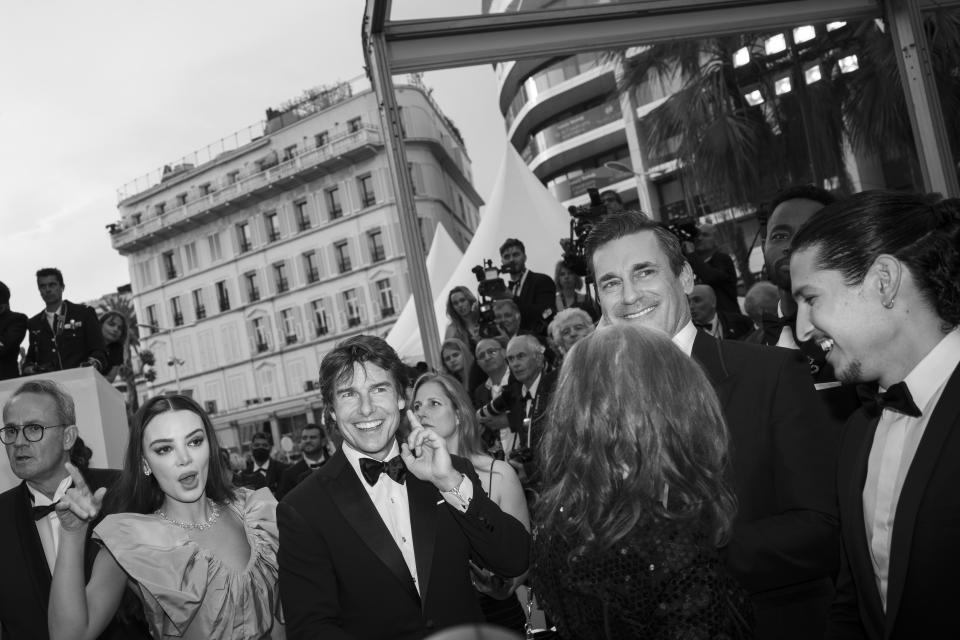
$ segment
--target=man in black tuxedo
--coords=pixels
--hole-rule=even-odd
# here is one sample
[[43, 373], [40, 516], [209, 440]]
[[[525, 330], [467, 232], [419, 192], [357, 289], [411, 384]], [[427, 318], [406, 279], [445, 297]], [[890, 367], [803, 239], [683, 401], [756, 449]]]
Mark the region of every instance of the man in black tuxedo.
[[699, 362], [714, 385], [728, 425], [732, 455], [731, 481], [739, 506], [730, 543], [724, 550], [727, 566], [750, 593], [755, 607], [758, 639], [814, 638], [822, 636], [839, 559], [839, 544], [834, 477], [836, 466], [836, 438], [803, 362], [793, 352], [715, 338], [693, 327], [687, 297], [694, 284], [693, 271], [684, 259], [679, 240], [663, 226], [636, 212], [604, 217], [593, 229], [587, 241], [588, 262], [595, 274], [603, 316], [601, 323], [631, 323], [656, 328], [672, 336], [678, 347]]
[[28, 320], [29, 344], [23, 365], [23, 375], [28, 375], [87, 366], [92, 366], [102, 373], [108, 370], [106, 350], [97, 316], [93, 309], [85, 305], [72, 303], [63, 299], [64, 283], [61, 272], [54, 268], [44, 268], [36, 272], [38, 288], [46, 308]]
[[[0, 573], [0, 627], [3, 640], [35, 640], [48, 638], [47, 611], [52, 572], [60, 536], [60, 523], [52, 507], [72, 484], [65, 465], [78, 438], [73, 399], [53, 381], [40, 379], [27, 382], [17, 389], [3, 408], [3, 426], [0, 433], [12, 471], [24, 482], [0, 495], [0, 547], [3, 551], [3, 569]], [[81, 471], [91, 489], [110, 486], [119, 474], [114, 470], [86, 469]], [[147, 637], [142, 633], [128, 629], [114, 622], [100, 638]], [[86, 567], [88, 578], [98, 547], [88, 540]]]
[[818, 342], [841, 381], [879, 384], [861, 389], [865, 405], [848, 420], [840, 451], [838, 483], [843, 555], [827, 638], [886, 640], [960, 637], [960, 620], [955, 609], [960, 597], [960, 491], [960, 309], [960, 200], [898, 192], [863, 192], [814, 214], [792, 240], [790, 270], [794, 298], [798, 301], [797, 339]]
[[509, 238], [499, 248], [503, 270], [509, 274], [508, 289], [518, 306], [521, 315], [520, 330], [534, 333], [545, 336], [547, 327], [556, 311], [556, 286], [552, 278], [548, 275], [530, 271], [526, 267], [525, 245], [519, 239]]
[[507, 578], [520, 575], [528, 569], [530, 537], [520, 523], [500, 510], [485, 494], [470, 461], [448, 454], [444, 441], [434, 430], [424, 429], [408, 411], [412, 430], [399, 447], [396, 437], [405, 403], [406, 369], [393, 350], [381, 338], [360, 335], [344, 341], [324, 357], [320, 370], [320, 384], [327, 418], [338, 423], [344, 443], [331, 460], [287, 494], [278, 507], [280, 590], [290, 640], [324, 639], [417, 640], [446, 627], [484, 621], [471, 581], [468, 560]]
[[0, 281], [0, 380], [4, 380], [18, 377], [20, 373], [18, 362], [20, 351], [20, 346], [26, 334], [28, 320], [24, 314], [14, 312], [9, 308], [10, 290], [4, 283]]
[[822, 188], [811, 185], [802, 185], [782, 191], [771, 203], [769, 217], [763, 221], [765, 227], [764, 256], [767, 276], [780, 292], [777, 316], [767, 316], [762, 319], [762, 344], [774, 345], [800, 351], [807, 360], [818, 393], [828, 408], [838, 430], [842, 428], [847, 419], [860, 405], [854, 385], [842, 385], [837, 379], [824, 351], [813, 341], [796, 339], [797, 305], [792, 296], [789, 265], [790, 261], [790, 244], [794, 236], [816, 212], [836, 201], [836, 197]]
[[271, 457], [272, 445], [272, 436], [265, 432], [256, 432], [252, 435], [250, 445], [251, 457], [244, 472], [240, 477], [240, 485], [256, 490], [260, 488], [267, 487], [277, 497], [282, 477], [288, 466]]
[[735, 340], [743, 339], [752, 332], [754, 327], [751, 319], [744, 314], [718, 311], [715, 293], [710, 285], [698, 284], [693, 287], [692, 291], [688, 297], [692, 320], [695, 326], [718, 339]]
[[324, 430], [317, 424], [309, 423], [302, 428], [300, 436], [300, 445], [301, 459], [285, 469], [282, 474], [277, 496], [280, 499], [313, 471], [321, 467], [331, 457], [327, 447], [328, 443]]

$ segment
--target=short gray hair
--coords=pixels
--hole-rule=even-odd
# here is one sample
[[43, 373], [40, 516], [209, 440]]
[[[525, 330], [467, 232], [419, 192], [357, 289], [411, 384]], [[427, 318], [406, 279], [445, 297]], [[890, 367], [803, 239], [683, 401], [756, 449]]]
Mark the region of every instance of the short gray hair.
[[76, 419], [75, 405], [71, 396], [57, 383], [48, 379], [39, 379], [26, 382], [14, 391], [3, 407], [3, 414], [14, 398], [27, 393], [46, 395], [54, 400], [57, 412], [58, 423], [65, 425], [76, 425]]

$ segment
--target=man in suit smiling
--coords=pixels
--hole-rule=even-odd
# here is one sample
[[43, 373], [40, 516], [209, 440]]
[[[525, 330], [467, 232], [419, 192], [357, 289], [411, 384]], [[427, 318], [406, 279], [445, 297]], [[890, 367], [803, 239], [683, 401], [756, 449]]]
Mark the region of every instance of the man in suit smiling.
[[484, 621], [466, 563], [469, 559], [503, 577], [515, 577], [527, 570], [530, 539], [522, 524], [504, 513], [486, 496], [470, 461], [449, 454], [441, 436], [411, 420], [413, 430], [400, 444], [395, 436], [401, 425], [401, 412], [405, 407], [406, 370], [394, 351], [380, 338], [359, 335], [338, 345], [321, 362], [320, 382], [327, 418], [336, 421], [343, 436], [343, 445], [333, 458], [285, 496], [278, 508], [280, 586], [289, 639], [420, 639], [444, 627]]
[[724, 551], [729, 568], [751, 594], [756, 612], [757, 638], [798, 639], [822, 637], [840, 553], [835, 500], [836, 438], [803, 361], [794, 352], [716, 339], [694, 326], [687, 297], [694, 287], [694, 274], [683, 255], [679, 239], [659, 224], [636, 212], [605, 217], [592, 231], [585, 245], [599, 291], [599, 302], [603, 312], [601, 323], [632, 323], [661, 330], [671, 336], [675, 344], [703, 366], [718, 395], [729, 428], [732, 454], [731, 480], [739, 505], [730, 543]]
[[790, 263], [791, 290], [798, 304], [797, 339], [819, 344], [840, 381], [878, 384], [882, 393], [862, 387], [863, 407], [848, 419], [840, 451], [838, 483], [843, 555], [828, 638], [908, 639], [960, 637], [960, 620], [955, 611], [960, 594], [957, 577], [960, 572], [960, 493], [960, 332], [960, 200], [898, 192], [864, 192], [816, 212], [792, 239]]

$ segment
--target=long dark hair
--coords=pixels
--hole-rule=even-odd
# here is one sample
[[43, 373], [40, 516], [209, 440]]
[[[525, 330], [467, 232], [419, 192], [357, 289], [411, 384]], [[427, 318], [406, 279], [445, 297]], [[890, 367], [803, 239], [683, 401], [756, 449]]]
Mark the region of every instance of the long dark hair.
[[215, 429], [206, 413], [193, 399], [187, 396], [170, 394], [157, 396], [147, 400], [134, 417], [130, 432], [124, 467], [115, 489], [107, 494], [109, 502], [108, 511], [112, 513], [122, 512], [151, 513], [161, 505], [165, 495], [159, 486], [154, 475], [146, 476], [143, 472], [144, 449], [143, 436], [148, 425], [158, 415], [172, 411], [188, 411], [198, 416], [201, 420], [210, 451], [205, 491], [208, 498], [221, 504], [231, 501], [235, 498], [234, 488], [224, 476]]
[[718, 547], [727, 541], [735, 508], [735, 499], [725, 479], [728, 467], [728, 435], [717, 397], [703, 370], [672, 343], [665, 334], [631, 325], [616, 325], [599, 329], [576, 343], [566, 356], [549, 407], [549, 426], [539, 447], [544, 489], [536, 506], [537, 528], [560, 534], [572, 542], [574, 556], [588, 549], [607, 549], [626, 536], [642, 518], [681, 521], [704, 527]]
[[907, 267], [924, 299], [946, 325], [945, 329], [960, 325], [960, 198], [943, 199], [937, 194], [920, 194], [878, 190], [863, 192], [819, 210], [801, 228], [791, 241], [791, 252], [812, 248], [817, 251], [815, 265], [821, 269], [839, 271], [848, 285], [861, 284], [876, 258], [883, 254], [893, 255]]
[[115, 311], [110, 311], [99, 317], [99, 322], [101, 329], [106, 320], [112, 317], [117, 317], [121, 319], [122, 325], [121, 335], [116, 344], [122, 345], [125, 343], [129, 329], [127, 319], [123, 314]]

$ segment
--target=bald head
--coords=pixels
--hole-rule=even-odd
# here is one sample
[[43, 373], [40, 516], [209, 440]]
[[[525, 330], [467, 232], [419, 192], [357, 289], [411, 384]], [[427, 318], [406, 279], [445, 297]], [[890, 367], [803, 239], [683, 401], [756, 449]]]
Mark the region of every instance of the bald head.
[[744, 301], [744, 308], [746, 313], [755, 323], [759, 324], [763, 315], [765, 314], [771, 317], [776, 317], [778, 305], [780, 299], [778, 287], [770, 281], [761, 281], [756, 283], [747, 291]]
[[716, 296], [712, 287], [708, 285], [699, 284], [694, 286], [691, 292], [688, 296], [692, 320], [696, 324], [706, 324], [711, 322], [716, 314]]

